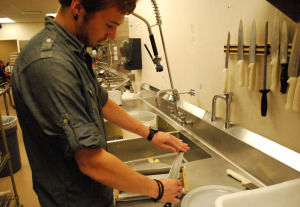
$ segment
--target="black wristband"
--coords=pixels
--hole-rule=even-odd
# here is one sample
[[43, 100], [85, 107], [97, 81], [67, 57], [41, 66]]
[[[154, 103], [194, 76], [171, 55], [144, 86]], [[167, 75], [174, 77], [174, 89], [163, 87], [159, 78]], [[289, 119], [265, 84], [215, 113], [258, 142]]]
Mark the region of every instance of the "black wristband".
[[152, 139], [157, 132], [158, 134], [158, 130], [155, 129], [151, 127], [149, 129], [149, 134], [147, 138], [148, 141], [152, 141]]
[[159, 191], [158, 197], [156, 199], [154, 198], [151, 199], [155, 202], [156, 202], [160, 200], [163, 196], [164, 192], [164, 188], [163, 183], [159, 180], [154, 179], [158, 185]]

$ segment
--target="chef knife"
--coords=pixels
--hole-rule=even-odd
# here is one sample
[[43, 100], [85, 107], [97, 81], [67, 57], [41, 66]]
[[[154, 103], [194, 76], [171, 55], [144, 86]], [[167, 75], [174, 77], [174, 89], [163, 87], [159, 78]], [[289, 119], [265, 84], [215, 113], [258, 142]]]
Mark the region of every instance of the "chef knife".
[[[168, 178], [171, 179], [175, 179], [177, 180], [179, 176], [179, 172], [182, 162], [184, 152], [178, 152], [174, 160], [169, 173]], [[171, 207], [172, 205], [171, 203], [167, 203], [163, 206], [166, 207]]]
[[271, 61], [270, 65], [272, 66], [271, 83], [270, 89], [274, 92], [277, 89], [279, 80], [279, 74], [278, 70], [279, 62], [279, 23], [278, 10], [275, 15], [272, 27], [271, 40]]
[[288, 75], [288, 59], [287, 55], [288, 47], [288, 41], [287, 26], [285, 18], [283, 21], [281, 34], [280, 49], [280, 61], [282, 69], [280, 79], [281, 83], [281, 87], [280, 92], [284, 94], [286, 93], [288, 84], [287, 85]]
[[250, 41], [249, 58], [249, 66], [248, 66], [250, 70], [249, 77], [249, 84], [248, 88], [249, 90], [253, 90], [254, 89], [256, 78], [255, 80], [256, 75], [255, 66], [255, 62], [256, 44], [256, 24], [255, 19], [252, 24], [251, 35]]
[[240, 20], [238, 36], [238, 56], [237, 54], [238, 59], [238, 63], [239, 77], [239, 85], [242, 86], [244, 85], [244, 79], [245, 73], [244, 68], [243, 51], [244, 50], [243, 46], [244, 42], [243, 33], [243, 25], [242, 20]]
[[263, 89], [258, 92], [260, 92], [262, 93], [261, 108], [261, 114], [262, 116], [266, 116], [267, 112], [267, 93], [271, 90], [267, 89], [266, 88], [267, 70], [267, 63], [268, 45], [268, 22], [266, 22], [265, 34], [265, 38], [264, 55], [264, 76]]
[[228, 85], [230, 81], [228, 76], [229, 76], [228, 65], [229, 56], [230, 42], [230, 32], [228, 32], [227, 40], [226, 55], [225, 64], [225, 68], [223, 70], [223, 88], [222, 90], [225, 94], [227, 91]]
[[289, 87], [287, 95], [287, 103], [285, 107], [287, 110], [291, 110], [294, 100], [295, 90], [297, 82], [298, 71], [299, 63], [299, 57], [300, 43], [299, 24], [298, 27], [294, 35], [292, 46], [291, 57], [290, 55], [288, 74], [289, 78], [288, 81]]

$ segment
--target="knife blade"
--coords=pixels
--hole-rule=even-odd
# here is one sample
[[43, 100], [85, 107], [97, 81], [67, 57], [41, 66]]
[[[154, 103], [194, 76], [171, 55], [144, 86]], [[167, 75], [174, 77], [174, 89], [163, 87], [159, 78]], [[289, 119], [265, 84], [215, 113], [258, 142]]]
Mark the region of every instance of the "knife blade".
[[[178, 152], [172, 164], [168, 177], [170, 179], [175, 179], [177, 180], [179, 176], [179, 173], [182, 162], [183, 157], [184, 153], [185, 152]], [[172, 205], [171, 203], [167, 203], [163, 206], [166, 207], [171, 207]]]
[[288, 74], [289, 78], [288, 81], [287, 81], [289, 85], [287, 96], [287, 103], [285, 107], [287, 110], [291, 110], [293, 105], [295, 92], [296, 88], [298, 73], [299, 62], [300, 44], [299, 23], [298, 26], [294, 35], [292, 46], [291, 57], [290, 55], [289, 66]]
[[285, 18], [283, 21], [281, 34], [280, 49], [280, 61], [282, 69], [280, 79], [281, 83], [281, 87], [280, 92], [284, 94], [286, 93], [288, 84], [287, 85], [288, 75], [288, 59], [287, 55], [288, 47], [288, 41], [287, 26]]
[[225, 68], [223, 70], [223, 86], [222, 90], [225, 94], [227, 92], [228, 86], [229, 83], [227, 82], [231, 82], [227, 79], [229, 79], [228, 63], [229, 57], [230, 41], [230, 32], [228, 32], [227, 41], [226, 53], [225, 64]]
[[242, 19], [241, 19], [239, 24], [238, 39], [238, 52], [237, 56], [238, 58], [238, 62], [239, 78], [239, 86], [243, 86], [244, 84], [245, 71], [244, 70], [244, 63], [243, 54], [244, 46], [243, 27]]
[[272, 66], [271, 81], [271, 85], [270, 87], [271, 91], [275, 91], [276, 90], [278, 86], [279, 76], [279, 71], [278, 69], [279, 61], [279, 22], [278, 9], [275, 15], [272, 27], [271, 40], [271, 61], [270, 65]]
[[248, 90], [253, 90], [255, 85], [256, 79], [256, 72], [255, 68], [256, 64], [255, 63], [256, 45], [256, 24], [255, 20], [253, 20], [251, 32], [250, 44], [249, 55], [249, 66], [248, 66], [250, 70], [249, 75], [249, 81]]
[[267, 89], [266, 88], [267, 70], [267, 63], [268, 45], [268, 22], [266, 22], [265, 29], [265, 38], [264, 55], [264, 76], [263, 89], [258, 92], [262, 93], [261, 108], [261, 114], [262, 116], [266, 116], [267, 112], [267, 93], [271, 90]]

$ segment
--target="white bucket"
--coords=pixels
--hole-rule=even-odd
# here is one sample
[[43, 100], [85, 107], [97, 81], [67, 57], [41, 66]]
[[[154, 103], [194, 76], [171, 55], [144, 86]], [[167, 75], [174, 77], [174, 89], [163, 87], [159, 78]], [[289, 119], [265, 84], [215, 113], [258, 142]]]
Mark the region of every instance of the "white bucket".
[[[127, 113], [133, 117], [138, 120], [145, 125], [149, 127], [151, 126], [157, 128], [157, 115], [151, 112], [145, 111], [132, 111], [134, 112], [129, 112]], [[126, 139], [139, 137], [140, 136], [136, 134], [123, 129], [122, 128], [123, 138], [124, 139]]]

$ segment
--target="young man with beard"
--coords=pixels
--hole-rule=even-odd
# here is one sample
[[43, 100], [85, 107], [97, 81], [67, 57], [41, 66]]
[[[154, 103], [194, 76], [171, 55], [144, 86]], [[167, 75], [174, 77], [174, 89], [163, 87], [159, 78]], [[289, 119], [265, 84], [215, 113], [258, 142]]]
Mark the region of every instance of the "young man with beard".
[[153, 180], [134, 171], [116, 157], [106, 151], [106, 141], [104, 125], [104, 118], [113, 123], [142, 137], [152, 139], [152, 143], [163, 149], [174, 151], [178, 150], [185, 151], [189, 149], [187, 144], [167, 133], [153, 131], [130, 116], [116, 104], [108, 98], [107, 91], [99, 85], [93, 72], [91, 58], [86, 51], [86, 47], [94, 47], [108, 38], [115, 39], [117, 27], [123, 23], [125, 14], [129, 14], [134, 10], [137, 0], [58, 0], [62, 3], [55, 19], [46, 18], [45, 27], [42, 31], [32, 38], [22, 51], [15, 64], [12, 79], [12, 86], [14, 99], [28, 157], [31, 166], [34, 189], [38, 196], [41, 206], [54, 207], [68, 206], [89, 207], [111, 206], [113, 201], [113, 188], [132, 193], [147, 195], [155, 199], [159, 198], [161, 202], [179, 203], [179, 199], [176, 198], [182, 189], [182, 182], [170, 179]]

